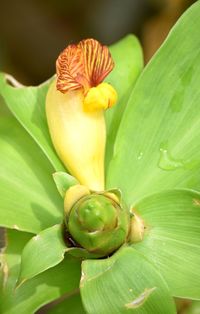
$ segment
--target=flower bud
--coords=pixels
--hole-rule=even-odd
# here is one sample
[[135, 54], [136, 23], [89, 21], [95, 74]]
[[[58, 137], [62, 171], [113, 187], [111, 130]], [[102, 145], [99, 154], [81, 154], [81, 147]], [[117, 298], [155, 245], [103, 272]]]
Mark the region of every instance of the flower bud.
[[[65, 211], [65, 221], [68, 231], [73, 239], [77, 244], [91, 253], [96, 253], [103, 257], [112, 253], [113, 252], [126, 242], [129, 231], [129, 214], [125, 208], [124, 208], [117, 202], [114, 199], [103, 194], [92, 193], [88, 194], [86, 190], [86, 195], [81, 197], [79, 200], [74, 203], [71, 209], [67, 208]], [[67, 191], [66, 198], [70, 203], [70, 195]], [[111, 192], [109, 196], [113, 196]], [[81, 189], [82, 194], [83, 189]]]
[[101, 111], [85, 112], [83, 106], [83, 92], [80, 90], [71, 91], [65, 94], [62, 93], [56, 89], [56, 82], [53, 82], [49, 89], [46, 99], [46, 111], [48, 124], [51, 137], [53, 143], [58, 155], [72, 175], [76, 177], [81, 184], [85, 185], [90, 189], [98, 191], [104, 190], [104, 158], [106, 135], [105, 120]]

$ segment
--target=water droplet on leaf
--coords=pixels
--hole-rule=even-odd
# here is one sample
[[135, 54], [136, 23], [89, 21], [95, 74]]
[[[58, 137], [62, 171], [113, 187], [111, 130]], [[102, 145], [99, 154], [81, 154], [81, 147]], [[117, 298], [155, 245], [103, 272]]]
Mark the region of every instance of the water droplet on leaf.
[[139, 152], [138, 156], [137, 157], [138, 160], [141, 160], [143, 157], [143, 152]]
[[169, 152], [167, 148], [161, 147], [160, 150], [160, 157], [158, 165], [162, 170], [171, 171], [179, 169], [184, 167], [184, 164], [182, 160], [178, 159], [174, 159]]

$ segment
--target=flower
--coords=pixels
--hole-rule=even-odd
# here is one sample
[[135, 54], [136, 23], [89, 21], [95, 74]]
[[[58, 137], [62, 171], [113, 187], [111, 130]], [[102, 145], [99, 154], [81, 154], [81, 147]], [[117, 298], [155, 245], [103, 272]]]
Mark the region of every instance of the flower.
[[60, 158], [71, 173], [78, 179], [81, 184], [86, 185], [89, 189], [99, 191], [104, 190], [104, 157], [106, 137], [106, 130], [103, 110], [111, 107], [117, 102], [117, 94], [114, 88], [109, 84], [101, 81], [110, 73], [114, 66], [114, 63], [107, 47], [102, 45], [97, 41], [93, 39], [86, 39], [75, 45], [69, 45], [59, 56], [56, 63], [57, 77], [52, 84], [49, 89], [46, 100], [46, 111], [49, 129], [54, 146]]
[[78, 45], [73, 44], [68, 46], [59, 56], [56, 63], [57, 73], [57, 89], [64, 93], [70, 90], [75, 90], [83, 87], [86, 91], [87, 90], [92, 87], [96, 86], [101, 83], [104, 79], [112, 70], [114, 66], [114, 63], [110, 54], [109, 49], [105, 46], [100, 44], [97, 40], [91, 39], [86, 39], [77, 44]]

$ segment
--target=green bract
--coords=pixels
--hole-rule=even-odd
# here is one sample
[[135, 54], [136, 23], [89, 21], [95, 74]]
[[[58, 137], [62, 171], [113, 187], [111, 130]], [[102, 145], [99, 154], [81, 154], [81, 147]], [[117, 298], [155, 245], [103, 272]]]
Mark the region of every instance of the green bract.
[[99, 254], [99, 256], [104, 256], [110, 254], [123, 244], [126, 242], [129, 230], [129, 215], [126, 209], [125, 209], [113, 200], [103, 195], [91, 194], [91, 195], [83, 197], [73, 206], [68, 216], [65, 217], [67, 229], [75, 241], [81, 246], [89, 251], [89, 252]]
[[[148, 314], [176, 314], [174, 297], [200, 300], [200, 139], [200, 4], [198, 0], [180, 19], [171, 31], [165, 42], [142, 72], [142, 51], [135, 36], [129, 36], [112, 46], [111, 50], [116, 66], [107, 79], [117, 90], [119, 97], [118, 104], [106, 113], [107, 142], [105, 167], [106, 171], [106, 192], [95, 193], [90, 191], [86, 195], [82, 195], [68, 206], [66, 212], [66, 227], [63, 223], [63, 201], [69, 191], [80, 183], [69, 174], [56, 154], [49, 135], [45, 112], [45, 99], [50, 80], [37, 87], [11, 86], [9, 79], [4, 73], [0, 77], [0, 225], [6, 228], [5, 247], [1, 252], [0, 301], [0, 312], [4, 314], [32, 314], [44, 305], [56, 300], [48, 313], [105, 314], [121, 314], [125, 313]], [[134, 231], [144, 228], [142, 237], [128, 237], [135, 242], [127, 241], [128, 229]], [[113, 193], [120, 199], [120, 190], [128, 210], [108, 194]], [[72, 245], [68, 239], [73, 236], [76, 246]], [[129, 211], [134, 215], [129, 222]]]

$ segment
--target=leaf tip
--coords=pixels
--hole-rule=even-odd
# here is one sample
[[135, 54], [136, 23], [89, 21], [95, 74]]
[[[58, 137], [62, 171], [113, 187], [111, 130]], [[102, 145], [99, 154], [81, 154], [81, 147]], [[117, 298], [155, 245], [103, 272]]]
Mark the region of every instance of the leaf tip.
[[17, 279], [16, 284], [14, 290], [16, 293], [16, 290], [24, 284], [27, 280], [27, 278], [23, 278], [19, 276], [18, 281]]

